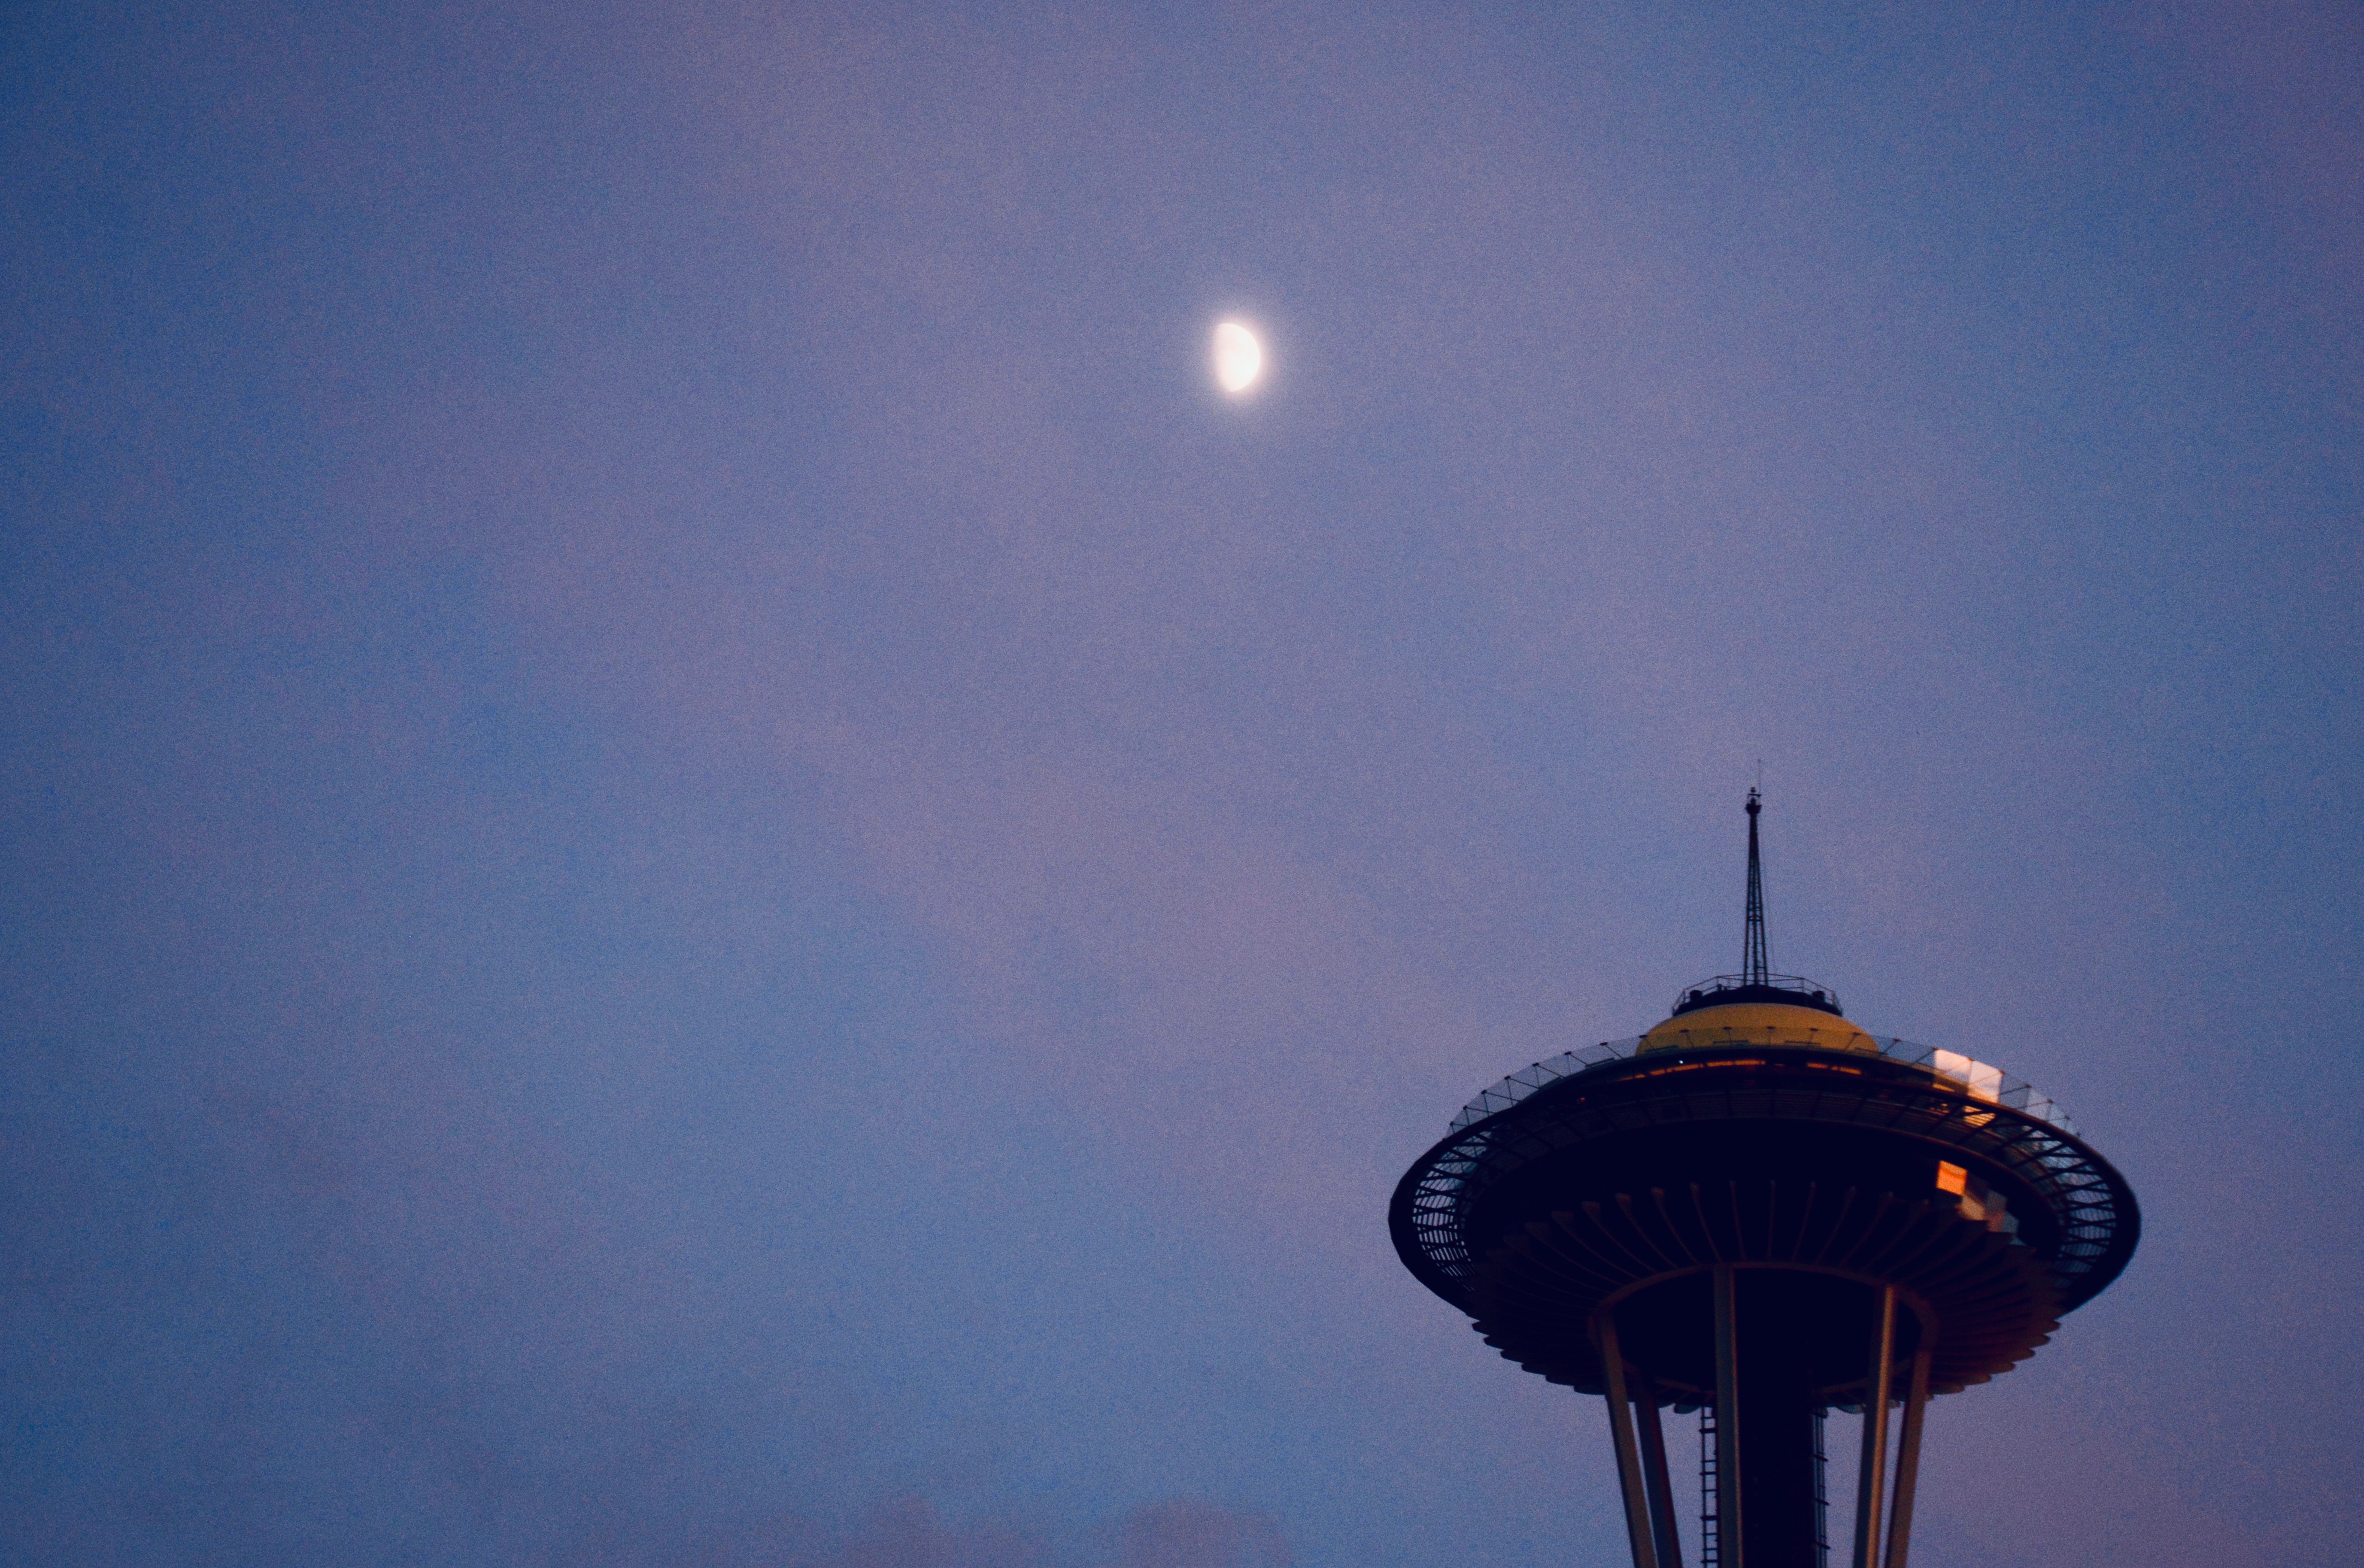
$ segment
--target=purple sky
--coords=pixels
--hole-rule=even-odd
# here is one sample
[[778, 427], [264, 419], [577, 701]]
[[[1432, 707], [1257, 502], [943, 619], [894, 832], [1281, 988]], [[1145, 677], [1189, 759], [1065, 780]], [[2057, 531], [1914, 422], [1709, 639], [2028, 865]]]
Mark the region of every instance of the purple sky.
[[[2129, 1273], [2022, 1370], [1935, 1407], [1915, 1568], [2243, 1568], [2340, 1560], [2358, 1538], [2364, 1151], [2358, 806], [2364, 800], [2364, 17], [2348, 5], [1447, 7], [15, 6], [0, 24], [0, 264], [6, 265], [5, 936], [0, 951], [0, 1561], [67, 1564], [611, 1564], [650, 1568], [1501, 1568], [1613, 1562], [1619, 1544], [1601, 1407], [1515, 1371], [1400, 1269], [1383, 1225], [1391, 1184], [1477, 1087], [1569, 1045], [1636, 1033], [1740, 952], [1742, 795], [1762, 762], [1774, 963], [1834, 983], [1864, 1026], [1992, 1060], [2058, 1097], [2142, 1197], [2147, 1240]], [[1254, 400], [1215, 395], [1206, 347], [1227, 312], [1265, 326], [1274, 369]]]

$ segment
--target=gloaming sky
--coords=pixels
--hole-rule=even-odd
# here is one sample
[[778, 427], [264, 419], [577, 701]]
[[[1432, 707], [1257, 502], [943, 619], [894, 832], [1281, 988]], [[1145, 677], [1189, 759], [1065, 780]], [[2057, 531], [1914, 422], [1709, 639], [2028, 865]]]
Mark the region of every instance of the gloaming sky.
[[[1742, 795], [1762, 770], [1774, 964], [1834, 984], [1860, 1024], [1994, 1061], [2058, 1098], [2142, 1198], [2147, 1237], [2128, 1274], [2018, 1372], [1934, 1407], [1915, 1568], [2245, 1567], [2339, 1561], [2359, 1533], [2364, 1054], [2358, 1040], [2364, 437], [2364, 18], [2341, 4], [1453, 6], [16, 6], [0, 27], [0, 252], [6, 262], [5, 942], [0, 942], [0, 1559], [55, 1564], [627, 1564], [660, 1568], [1497, 1568], [1615, 1561], [1620, 1544], [1601, 1407], [1514, 1370], [1399, 1267], [1383, 1225], [1392, 1183], [1476, 1088], [1568, 1045], [1637, 1033], [1740, 952]], [[1253, 397], [1222, 397], [1209, 356], [1221, 319], [1259, 328], [1268, 367]]]

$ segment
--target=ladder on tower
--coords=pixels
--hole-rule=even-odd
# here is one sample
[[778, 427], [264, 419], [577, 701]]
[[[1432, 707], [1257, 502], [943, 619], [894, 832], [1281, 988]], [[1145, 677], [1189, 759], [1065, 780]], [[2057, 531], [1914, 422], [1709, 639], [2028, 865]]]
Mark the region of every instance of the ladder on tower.
[[[1712, 1406], [1702, 1406], [1698, 1412], [1700, 1447], [1701, 1524], [1700, 1568], [1719, 1568], [1721, 1558], [1718, 1522], [1717, 1454], [1715, 1413]], [[1813, 1540], [1814, 1562], [1819, 1566], [1827, 1564], [1829, 1551], [1828, 1526], [1827, 1450], [1823, 1414], [1817, 1412], [1812, 1420]]]
[[1824, 1413], [1819, 1410], [1812, 1417], [1813, 1543], [1815, 1568], [1826, 1568], [1829, 1555], [1827, 1458], [1827, 1447]]
[[1701, 1406], [1698, 1413], [1700, 1445], [1701, 1508], [1700, 1568], [1716, 1568], [1722, 1559], [1719, 1551], [1715, 1412], [1712, 1406]]

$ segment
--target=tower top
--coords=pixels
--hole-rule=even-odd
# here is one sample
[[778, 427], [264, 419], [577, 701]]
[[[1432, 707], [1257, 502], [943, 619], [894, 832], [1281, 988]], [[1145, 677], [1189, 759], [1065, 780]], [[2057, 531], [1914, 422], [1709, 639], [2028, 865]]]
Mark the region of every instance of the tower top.
[[1716, 976], [1687, 989], [1671, 1010], [1674, 1017], [1701, 1008], [1755, 1002], [1813, 1008], [1833, 1014], [1842, 1013], [1837, 996], [1829, 987], [1800, 976], [1772, 973], [1767, 955], [1758, 818], [1763, 809], [1760, 789], [1750, 788], [1744, 807], [1748, 822], [1743, 968], [1739, 973]]

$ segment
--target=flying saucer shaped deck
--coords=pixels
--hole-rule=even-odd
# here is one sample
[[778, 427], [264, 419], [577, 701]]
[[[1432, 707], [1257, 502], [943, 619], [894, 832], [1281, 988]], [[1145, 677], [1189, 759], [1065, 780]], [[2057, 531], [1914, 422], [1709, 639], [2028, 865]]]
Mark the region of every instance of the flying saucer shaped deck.
[[1414, 1163], [1396, 1191], [1389, 1221], [1399, 1254], [1423, 1284], [1471, 1316], [1489, 1343], [1525, 1368], [1591, 1394], [1609, 1389], [1593, 1324], [1610, 1307], [1623, 1355], [1667, 1402], [1713, 1403], [1711, 1273], [1733, 1264], [1748, 1318], [1770, 1338], [1816, 1404], [1859, 1404], [1867, 1379], [1863, 1351], [1880, 1287], [1894, 1286], [1901, 1304], [1900, 1355], [1928, 1349], [1930, 1393], [1953, 1392], [2003, 1372], [2044, 1343], [2061, 1316], [2098, 1293], [2125, 1266], [2139, 1231], [2134, 1197], [2118, 1173], [2050, 1115], [1998, 1103], [1990, 1082], [1887, 1057], [1862, 1036], [1853, 1049], [1663, 1037], [1656, 1031], [1633, 1054], [1581, 1069], [1460, 1129]]

